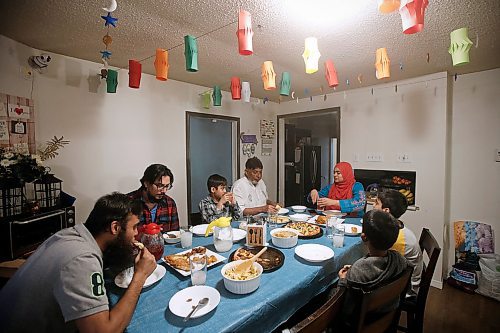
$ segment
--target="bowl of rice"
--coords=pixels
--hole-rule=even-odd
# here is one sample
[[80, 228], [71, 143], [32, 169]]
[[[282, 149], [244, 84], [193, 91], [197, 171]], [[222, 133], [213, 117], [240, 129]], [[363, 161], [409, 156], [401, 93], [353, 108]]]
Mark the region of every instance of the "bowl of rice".
[[278, 228], [271, 230], [272, 243], [276, 246], [282, 248], [289, 248], [293, 247], [297, 245], [299, 232], [297, 230], [290, 228]]
[[239, 264], [243, 262], [243, 260], [239, 260], [231, 262], [222, 267], [221, 273], [224, 279], [224, 285], [226, 289], [232, 293], [237, 294], [248, 294], [254, 291], [259, 288], [260, 282], [260, 276], [262, 275], [263, 269], [261, 265], [256, 262], [254, 262], [251, 268], [246, 272], [241, 275], [235, 272], [235, 267]]

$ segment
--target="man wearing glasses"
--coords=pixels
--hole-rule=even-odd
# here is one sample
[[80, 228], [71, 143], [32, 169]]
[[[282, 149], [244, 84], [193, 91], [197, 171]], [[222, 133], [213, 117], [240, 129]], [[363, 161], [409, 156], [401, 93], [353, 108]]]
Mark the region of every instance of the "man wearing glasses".
[[174, 179], [172, 172], [165, 165], [159, 164], [152, 164], [145, 169], [143, 177], [140, 180], [142, 186], [139, 189], [128, 194], [131, 198], [141, 200], [143, 207], [143, 213], [140, 219], [141, 224], [148, 224], [154, 222], [162, 227], [163, 232], [175, 230], [179, 230], [179, 222], [176, 204], [174, 200], [165, 193], [172, 188]]

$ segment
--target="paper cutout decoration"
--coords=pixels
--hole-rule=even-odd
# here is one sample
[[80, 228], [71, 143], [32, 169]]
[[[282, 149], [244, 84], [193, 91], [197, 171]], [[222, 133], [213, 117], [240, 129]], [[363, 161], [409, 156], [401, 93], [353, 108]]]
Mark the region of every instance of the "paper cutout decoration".
[[108, 69], [107, 77], [106, 81], [107, 85], [107, 93], [116, 93], [118, 82], [118, 72], [114, 70], [110, 69]]
[[272, 90], [276, 89], [276, 83], [275, 81], [276, 75], [274, 71], [272, 61], [265, 61], [262, 65], [262, 74], [261, 74], [265, 90]]
[[241, 92], [242, 88], [240, 79], [237, 77], [232, 77], [231, 80], [231, 84], [230, 86], [232, 98], [234, 100], [240, 100], [241, 98]]
[[116, 27], [116, 23], [118, 19], [114, 17], [111, 16], [111, 12], [108, 12], [107, 16], [101, 16], [101, 18], [105, 20], [105, 25], [106, 27], [110, 25], [113, 25], [111, 26]]
[[117, 4], [116, 0], [111, 0], [111, 2], [109, 6], [109, 7], [105, 8], [101, 8], [105, 11], [108, 12], [112, 12], [116, 10], [117, 6]]
[[428, 0], [401, 0], [399, 12], [402, 20], [403, 33], [408, 34], [413, 34], [421, 31], [424, 27], [424, 16], [426, 8], [428, 5]]
[[208, 109], [210, 108], [211, 102], [211, 95], [209, 91], [202, 93], [202, 104], [203, 108]]
[[154, 66], [156, 70], [156, 79], [163, 81], [169, 80], [168, 79], [168, 72], [169, 68], [168, 59], [168, 51], [161, 49], [157, 48], [159, 49], [156, 49], [156, 57], [154, 62]]
[[387, 52], [386, 48], [379, 48], [376, 52], [376, 60], [375, 64], [376, 72], [376, 78], [378, 79], [389, 78], [390, 76], [390, 60], [387, 54]]
[[140, 85], [142, 68], [142, 64], [139, 62], [135, 60], [129, 60], [129, 87], [132, 88], [138, 89]]
[[250, 102], [251, 93], [250, 84], [249, 82], [243, 81], [241, 85], [241, 93], [243, 101], [248, 103], [249, 102]]
[[[30, 110], [29, 106], [14, 104], [10, 104], [9, 102], [8, 107], [8, 117], [13, 118], [20, 119], [29, 119], [30, 117]], [[0, 115], [0, 116], [4, 116], [2, 115], [4, 114]]]
[[291, 82], [290, 73], [288, 72], [283, 72], [280, 86], [280, 95], [283, 96], [289, 96], [291, 87]]
[[213, 105], [216, 106], [221, 106], [222, 95], [220, 86], [216, 86], [218, 85], [214, 86], [213, 91], [212, 98], [213, 96]]
[[464, 27], [465, 28], [456, 29], [450, 33], [451, 43], [448, 51], [452, 57], [453, 66], [459, 66], [464, 65], [469, 63], [469, 52], [471, 47], [473, 43], [468, 36], [468, 28]]
[[378, 0], [378, 11], [385, 14], [393, 12], [399, 9], [400, 5], [400, 0]]
[[305, 47], [304, 52], [302, 56], [304, 60], [306, 69], [306, 73], [310, 74], [315, 73], [318, 69], [318, 62], [321, 55], [318, 48], [317, 38], [313, 37], [309, 37], [305, 39]]
[[328, 59], [325, 63], [325, 77], [329, 87], [335, 87], [339, 85], [337, 74], [334, 64], [332, 60]]
[[198, 70], [198, 51], [196, 39], [195, 37], [190, 35], [186, 35], [185, 37], [184, 35], [185, 47], [185, 54], [186, 66], [186, 70], [192, 72], [197, 72]]
[[251, 19], [251, 15], [248, 11], [240, 10], [238, 18], [238, 29], [236, 33], [238, 39], [239, 55], [253, 55], [253, 46], [252, 42], [253, 34]]
[[102, 50], [104, 51], [100, 51], [101, 55], [102, 60], [103, 59], [108, 59], [109, 61], [111, 54], [112, 56], [112, 52], [108, 50]]
[[103, 43], [106, 45], [107, 48], [112, 42], [112, 37], [107, 34], [102, 38]]

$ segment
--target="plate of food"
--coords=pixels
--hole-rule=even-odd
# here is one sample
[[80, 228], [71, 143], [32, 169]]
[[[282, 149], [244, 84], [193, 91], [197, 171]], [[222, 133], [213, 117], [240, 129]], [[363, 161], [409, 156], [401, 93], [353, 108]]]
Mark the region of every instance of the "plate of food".
[[[284, 254], [279, 250], [273, 247], [268, 246], [266, 251], [255, 261], [263, 267], [264, 272], [271, 272], [276, 270], [280, 268], [283, 264], [285, 260]], [[250, 247], [244, 246], [246, 247], [240, 247], [229, 256], [229, 261], [244, 260], [252, 258], [256, 254], [263, 248], [262, 246]]]
[[[132, 280], [134, 272], [134, 266], [128, 268], [121, 272], [115, 277], [114, 281], [117, 286], [121, 288], [127, 288]], [[153, 272], [146, 280], [143, 286], [145, 288], [150, 286], [163, 278], [166, 272], [166, 268], [161, 265], [157, 265], [156, 269]]]
[[194, 254], [206, 254], [208, 259], [208, 268], [215, 265], [220, 262], [224, 261], [226, 258], [217, 253], [203, 247], [197, 247], [190, 250], [183, 251], [176, 254], [168, 255], [163, 257], [162, 260], [163, 261], [179, 273], [184, 276], [190, 276], [190, 270], [189, 257]]
[[289, 213], [289, 209], [284, 208], [280, 208], [277, 213], [277, 214], [282, 215]]
[[307, 239], [318, 238], [322, 236], [323, 232], [321, 228], [317, 225], [305, 222], [292, 222], [287, 224], [286, 225], [287, 228], [291, 228], [296, 230], [299, 231], [299, 238], [302, 239]]
[[[277, 224], [284, 224], [290, 222], [290, 218], [287, 216], [281, 216], [277, 215], [279, 216], [275, 216], [276, 225]], [[274, 217], [270, 217], [273, 218], [274, 218]]]
[[362, 226], [357, 225], [353, 224], [344, 224], [345, 231], [345, 235], [353, 236], [357, 236], [361, 234], [362, 232]]
[[339, 210], [325, 210], [323, 213], [326, 215], [333, 215], [340, 216], [344, 214]]
[[328, 220], [326, 216], [320, 215], [316, 215], [307, 220], [308, 223], [314, 224], [324, 227], [326, 226], [327, 219]]
[[205, 315], [216, 308], [220, 301], [220, 294], [215, 288], [208, 286], [193, 286], [186, 288], [179, 291], [170, 299], [168, 307], [173, 314], [180, 317], [185, 317], [192, 311], [194, 306], [196, 306], [201, 299], [208, 298], [208, 304], [200, 308], [194, 312], [191, 318], [197, 318]]
[[171, 231], [164, 233], [163, 236], [165, 243], [170, 244], [174, 244], [180, 242], [180, 231]]

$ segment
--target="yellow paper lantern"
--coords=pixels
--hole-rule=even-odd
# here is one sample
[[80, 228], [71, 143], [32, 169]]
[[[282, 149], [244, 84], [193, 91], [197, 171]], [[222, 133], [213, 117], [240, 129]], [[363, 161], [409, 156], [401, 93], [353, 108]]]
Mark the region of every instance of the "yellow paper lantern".
[[272, 61], [265, 61], [262, 66], [262, 74], [261, 74], [265, 90], [272, 90], [276, 89], [276, 85], [275, 81], [276, 75], [274, 70], [273, 67]]
[[380, 48], [376, 50], [376, 60], [375, 64], [376, 72], [376, 78], [378, 79], [389, 78], [390, 76], [390, 60], [388, 56], [386, 48]]
[[314, 73], [318, 71], [318, 65], [319, 59], [321, 55], [319, 51], [318, 46], [317, 38], [313, 37], [309, 37], [305, 39], [305, 48], [304, 52], [302, 56], [304, 60], [306, 69], [306, 73], [310, 74]]
[[469, 63], [469, 51], [473, 43], [468, 36], [468, 29], [465, 27], [453, 31], [450, 33], [451, 43], [448, 52], [452, 55], [453, 66], [457, 66], [464, 65]]
[[393, 12], [399, 9], [400, 5], [400, 0], [378, 0], [378, 11], [385, 14]]

